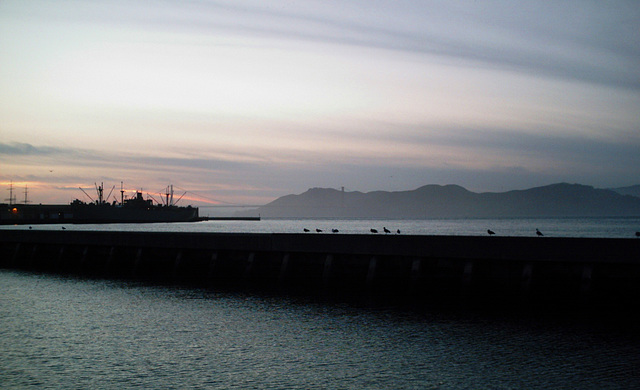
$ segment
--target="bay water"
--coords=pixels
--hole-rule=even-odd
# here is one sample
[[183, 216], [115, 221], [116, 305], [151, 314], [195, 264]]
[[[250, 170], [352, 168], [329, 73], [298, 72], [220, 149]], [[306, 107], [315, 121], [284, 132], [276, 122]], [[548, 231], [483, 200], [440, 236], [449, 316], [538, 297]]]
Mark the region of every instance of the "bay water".
[[635, 313], [527, 310], [493, 310], [459, 306], [391, 306], [346, 300], [261, 294], [149, 284], [118, 280], [96, 280], [2, 270], [0, 276], [0, 387], [4, 389], [480, 389], [640, 389], [640, 341]]
[[[640, 342], [637, 313], [605, 309], [504, 307], [452, 305], [384, 303], [344, 297], [300, 296], [282, 294], [153, 284], [126, 280], [103, 280], [6, 270], [0, 270], [0, 389], [394, 389], [627, 389], [640, 388]], [[315, 234], [370, 233], [369, 228], [401, 230], [401, 234], [440, 234], [483, 235], [489, 227], [498, 234], [518, 236], [534, 235], [536, 227], [549, 236], [604, 237], [632, 238], [640, 220], [631, 218], [577, 219], [432, 220], [426, 221], [384, 220], [299, 220], [213, 221], [190, 224], [111, 225], [65, 225], [65, 229], [291, 233], [307, 228]], [[40, 225], [32, 229], [60, 229], [61, 225]], [[340, 233], [328, 233], [334, 227]]]
[[305, 228], [312, 234], [333, 234], [332, 229], [337, 229], [339, 234], [372, 234], [370, 229], [375, 229], [382, 235], [385, 227], [393, 234], [400, 234], [423, 235], [464, 235], [468, 236], [487, 235], [488, 228], [501, 236], [536, 236], [537, 228], [547, 237], [594, 237], [617, 238], [635, 238], [635, 232], [640, 231], [640, 217], [603, 217], [601, 218], [513, 218], [491, 219], [436, 219], [414, 220], [339, 219], [263, 219], [259, 221], [207, 221], [192, 223], [111, 224], [24, 225], [10, 225], [0, 226], [0, 230], [5, 229], [32, 229], [59, 230], [63, 227], [67, 230], [136, 231], [204, 232], [247, 233], [303, 233]]

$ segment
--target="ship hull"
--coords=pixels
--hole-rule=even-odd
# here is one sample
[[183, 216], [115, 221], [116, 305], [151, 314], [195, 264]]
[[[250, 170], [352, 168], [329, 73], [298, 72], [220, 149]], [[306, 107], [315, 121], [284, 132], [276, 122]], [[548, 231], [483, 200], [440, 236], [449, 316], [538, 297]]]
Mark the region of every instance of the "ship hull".
[[146, 223], [169, 222], [194, 222], [200, 220], [197, 207], [155, 206], [142, 208], [105, 204], [98, 205], [94, 204], [46, 205], [5, 205], [0, 206], [0, 225], [21, 224], [58, 224], [121, 223]]

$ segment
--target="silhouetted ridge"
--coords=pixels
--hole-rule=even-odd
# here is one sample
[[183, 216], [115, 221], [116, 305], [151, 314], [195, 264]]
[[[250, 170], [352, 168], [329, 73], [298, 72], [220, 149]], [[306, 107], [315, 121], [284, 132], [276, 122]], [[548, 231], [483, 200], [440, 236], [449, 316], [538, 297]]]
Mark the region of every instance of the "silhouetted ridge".
[[[335, 189], [321, 188], [313, 188], [299, 195], [286, 195], [258, 209], [260, 216], [290, 218], [300, 217], [319, 218], [406, 218], [414, 219], [431, 218], [559, 217], [602, 216], [640, 216], [640, 198], [580, 184], [559, 183], [525, 190], [517, 190], [500, 193], [475, 193], [457, 185], [425, 185], [414, 190], [393, 192], [375, 191], [367, 193], [357, 192], [343, 192]], [[255, 215], [256, 209], [245, 213]]]
[[610, 189], [622, 195], [629, 195], [633, 196], [638, 197], [640, 198], [640, 185], [636, 185], [632, 186], [615, 188]]

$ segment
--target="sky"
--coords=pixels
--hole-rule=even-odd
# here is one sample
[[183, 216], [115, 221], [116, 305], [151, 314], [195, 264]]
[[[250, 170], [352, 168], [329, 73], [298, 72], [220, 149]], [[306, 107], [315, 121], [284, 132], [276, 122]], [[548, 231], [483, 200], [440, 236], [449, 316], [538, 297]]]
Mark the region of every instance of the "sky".
[[527, 1], [416, 1], [398, 0], [306, 1], [200, 0], [162, 1], [0, 0], [0, 202], [7, 201], [11, 181], [20, 203], [25, 186], [33, 203], [65, 203], [77, 198], [87, 200], [80, 187], [92, 193], [96, 182], [109, 190], [123, 182], [126, 190], [158, 195], [171, 183], [187, 204], [261, 205], [284, 195], [324, 187], [366, 192], [411, 190], [427, 184], [457, 184], [476, 192], [501, 192], [567, 181], [604, 188], [640, 185], [640, 4], [636, 1], [555, 0]]

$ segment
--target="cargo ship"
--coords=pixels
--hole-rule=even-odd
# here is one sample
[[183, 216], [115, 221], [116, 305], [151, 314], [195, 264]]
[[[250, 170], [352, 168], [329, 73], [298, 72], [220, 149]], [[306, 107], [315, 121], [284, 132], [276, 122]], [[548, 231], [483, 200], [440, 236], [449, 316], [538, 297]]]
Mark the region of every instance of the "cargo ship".
[[[24, 204], [16, 204], [12, 194], [9, 199], [9, 203], [0, 204], [0, 225], [27, 224], [48, 224], [129, 223], [182, 222], [194, 222], [204, 220], [199, 217], [198, 207], [186, 206], [177, 206], [173, 199], [173, 186], [167, 187], [166, 202], [154, 204], [152, 199], [145, 199], [140, 191], [136, 191], [133, 197], [126, 199], [121, 183], [121, 201], [114, 200], [110, 203], [103, 199], [103, 185], [96, 185], [98, 199], [87, 202], [77, 199], [69, 204], [27, 204], [26, 195]], [[87, 196], [85, 191], [80, 188]]]

